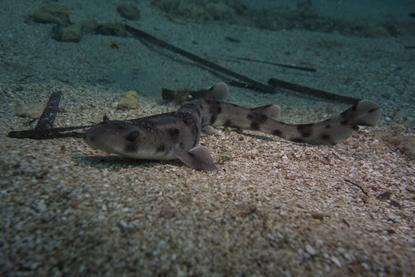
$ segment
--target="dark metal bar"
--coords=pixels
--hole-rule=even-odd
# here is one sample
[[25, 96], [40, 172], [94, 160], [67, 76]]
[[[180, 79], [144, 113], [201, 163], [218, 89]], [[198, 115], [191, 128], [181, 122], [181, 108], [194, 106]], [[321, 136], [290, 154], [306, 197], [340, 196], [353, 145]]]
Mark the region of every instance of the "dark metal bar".
[[38, 130], [48, 129], [53, 127], [53, 124], [59, 110], [59, 104], [62, 94], [61, 90], [56, 92], [53, 92], [50, 96], [45, 108], [41, 116], [40, 117], [35, 129]]
[[294, 65], [285, 64], [273, 62], [271, 62], [255, 59], [248, 58], [235, 56], [228, 56], [233, 60], [240, 60], [252, 62], [260, 63], [277, 66], [291, 69], [300, 70], [310, 72], [315, 72], [318, 71], [314, 68], [300, 66]]

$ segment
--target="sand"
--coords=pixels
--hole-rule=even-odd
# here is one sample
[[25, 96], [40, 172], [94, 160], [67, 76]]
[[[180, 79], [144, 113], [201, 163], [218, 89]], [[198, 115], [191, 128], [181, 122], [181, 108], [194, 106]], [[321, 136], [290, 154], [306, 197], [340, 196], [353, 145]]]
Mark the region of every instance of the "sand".
[[[163, 51], [153, 51], [135, 39], [85, 34], [79, 43], [57, 42], [51, 38], [52, 26], [34, 23], [27, 19], [33, 9], [42, 4], [41, 0], [28, 3], [3, 0], [0, 15], [0, 64], [0, 211], [0, 273], [6, 276], [25, 275], [188, 276], [195, 276], [358, 275], [412, 275], [415, 269], [415, 240], [413, 215], [415, 211], [415, 161], [397, 147], [395, 139], [400, 133], [411, 133], [414, 126], [415, 54], [401, 46], [415, 42], [410, 36], [365, 38], [300, 30], [279, 32], [217, 22], [197, 23], [179, 18], [166, 21], [165, 15], [146, 1], [140, 2], [141, 19], [133, 24], [173, 43], [264, 82], [274, 76], [339, 93], [372, 100], [381, 105], [385, 113], [378, 128], [363, 128], [343, 143], [333, 146], [309, 146], [254, 132], [219, 129], [212, 135], [202, 139], [220, 168], [217, 172], [198, 172], [182, 165], [179, 161], [161, 162], [130, 161], [92, 150], [81, 140], [72, 138], [40, 141], [11, 139], [6, 136], [8, 131], [33, 127], [30, 117], [42, 108], [52, 91], [61, 90], [64, 94], [56, 127], [99, 122], [104, 114], [114, 119], [132, 118], [176, 110], [177, 106], [160, 102], [160, 88], [202, 88], [219, 81], [216, 77]], [[281, 104], [281, 119], [288, 122], [309, 122], [335, 114], [348, 105], [296, 96], [287, 92], [271, 95], [233, 88], [228, 101], [250, 107], [271, 103]], [[61, 2], [68, 7], [75, 21], [91, 17], [109, 20], [120, 20], [113, 1]], [[316, 73], [291, 71], [266, 65], [225, 61], [227, 55], [247, 56], [284, 62], [309, 64], [319, 69]], [[140, 109], [121, 111], [116, 109], [117, 99], [129, 89], [139, 91]], [[240, 43], [226, 41], [225, 36], [236, 38]], [[17, 115], [23, 110], [31, 111], [22, 117]]]

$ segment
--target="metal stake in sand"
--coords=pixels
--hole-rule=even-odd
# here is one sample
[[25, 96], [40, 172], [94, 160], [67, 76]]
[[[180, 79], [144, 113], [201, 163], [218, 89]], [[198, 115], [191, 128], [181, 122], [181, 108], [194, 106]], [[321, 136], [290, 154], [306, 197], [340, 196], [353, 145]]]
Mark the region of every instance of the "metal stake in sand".
[[53, 92], [50, 96], [46, 106], [36, 125], [35, 130], [38, 130], [49, 129], [53, 127], [53, 124], [59, 110], [59, 105], [62, 94], [61, 90], [56, 92]]

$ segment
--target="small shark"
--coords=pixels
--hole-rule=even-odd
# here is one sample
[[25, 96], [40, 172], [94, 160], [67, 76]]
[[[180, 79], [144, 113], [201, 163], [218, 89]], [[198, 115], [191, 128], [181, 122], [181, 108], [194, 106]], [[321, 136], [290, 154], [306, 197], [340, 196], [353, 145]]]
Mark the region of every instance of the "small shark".
[[[199, 144], [201, 134], [209, 134], [211, 126], [217, 127], [221, 126], [252, 130], [274, 135], [294, 142], [321, 145], [334, 145], [348, 138], [360, 126], [374, 126], [381, 115], [381, 111], [378, 105], [372, 102], [364, 100], [358, 102], [348, 109], [336, 116], [319, 122], [306, 124], [288, 124], [277, 120], [281, 109], [275, 105], [269, 105], [253, 108], [246, 108], [209, 98], [197, 98], [186, 103], [175, 112], [161, 114], [129, 121], [106, 120], [86, 131], [85, 142], [92, 147], [106, 152], [133, 159], [158, 160], [169, 160], [178, 159], [193, 169], [209, 171], [217, 169], [213, 159], [205, 146]], [[226, 95], [229, 87], [224, 83], [218, 83], [209, 89], [213, 95]]]

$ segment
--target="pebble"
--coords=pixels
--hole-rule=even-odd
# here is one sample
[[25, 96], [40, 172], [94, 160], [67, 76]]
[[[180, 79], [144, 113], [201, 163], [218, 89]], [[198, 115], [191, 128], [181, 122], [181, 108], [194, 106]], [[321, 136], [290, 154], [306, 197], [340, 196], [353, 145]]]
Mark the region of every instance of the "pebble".
[[316, 250], [310, 245], [308, 243], [305, 247], [306, 252], [310, 255], [313, 256], [317, 254]]
[[45, 202], [42, 198], [42, 200], [40, 200], [37, 204], [36, 208], [39, 213], [42, 213], [46, 211], [47, 209], [47, 207]]
[[129, 226], [124, 220], [120, 220], [118, 223], [118, 225], [122, 231], [126, 231], [127, 230]]
[[341, 263], [338, 258], [334, 257], [329, 258], [331, 259], [331, 260], [337, 267], [341, 267]]
[[82, 25], [80, 24], [73, 24], [68, 26], [64, 26], [58, 25], [53, 28], [53, 38], [58, 41], [67, 42], [78, 42], [81, 40], [82, 36]]
[[160, 209], [159, 216], [165, 218], [172, 218], [176, 216], [177, 211], [175, 207], [165, 206]]

